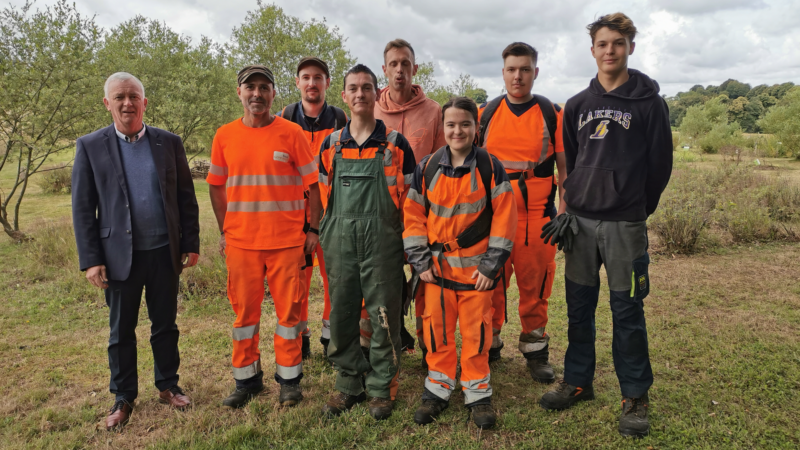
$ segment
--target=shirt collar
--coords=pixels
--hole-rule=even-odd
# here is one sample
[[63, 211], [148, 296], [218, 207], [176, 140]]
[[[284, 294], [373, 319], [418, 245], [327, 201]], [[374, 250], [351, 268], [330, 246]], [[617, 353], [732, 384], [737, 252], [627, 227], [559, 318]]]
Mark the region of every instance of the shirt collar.
[[[438, 165], [451, 166], [452, 168], [451, 155], [451, 151], [448, 145]], [[465, 159], [464, 163], [460, 167], [470, 167], [472, 162], [476, 157], [475, 145], [473, 143], [472, 149]], [[457, 169], [454, 166], [453, 169]]]
[[142, 129], [134, 135], [130, 137], [125, 135], [118, 130], [115, 124], [115, 131], [118, 137], [125, 142], [131, 143], [135, 143], [139, 141], [144, 135], [146, 131], [146, 126], [143, 122]]

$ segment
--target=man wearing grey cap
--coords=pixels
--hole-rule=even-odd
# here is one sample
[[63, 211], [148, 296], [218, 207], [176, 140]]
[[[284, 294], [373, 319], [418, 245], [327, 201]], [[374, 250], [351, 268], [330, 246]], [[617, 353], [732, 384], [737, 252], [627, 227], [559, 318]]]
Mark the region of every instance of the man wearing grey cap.
[[[317, 165], [300, 126], [272, 114], [270, 110], [275, 96], [274, 77], [269, 69], [259, 64], [243, 67], [238, 76], [237, 94], [244, 108], [243, 117], [219, 128], [213, 140], [210, 171], [207, 178], [211, 202], [221, 233], [219, 245], [221, 254], [225, 256], [228, 272], [227, 293], [236, 317], [232, 331], [233, 343], [232, 370], [236, 385], [235, 391], [223, 401], [223, 405], [235, 408], [243, 407], [264, 388], [259, 347], [259, 333], [265, 276], [268, 281], [277, 319], [274, 335], [275, 367], [274, 379], [281, 385], [279, 401], [282, 406], [294, 406], [303, 399], [299, 384], [303, 376], [301, 350], [301, 335], [308, 325], [301, 315], [304, 255], [312, 253], [318, 243], [318, 228], [321, 209]], [[308, 233], [304, 233], [305, 214], [304, 191], [308, 193], [310, 212]]]
[[[296, 85], [301, 94], [301, 101], [286, 106], [278, 115], [301, 126], [305, 136], [315, 156], [315, 162], [319, 162], [318, 152], [320, 145], [327, 136], [346, 125], [347, 117], [342, 109], [326, 104], [326, 92], [330, 85], [330, 73], [327, 63], [320, 58], [308, 56], [300, 60], [297, 67]], [[317, 258], [324, 289], [324, 304], [320, 342], [323, 346], [323, 353], [326, 358], [330, 339], [330, 301], [327, 276], [321, 246], [318, 245], [314, 252]], [[313, 255], [308, 255], [304, 272], [303, 305], [303, 318], [307, 318], [310, 281], [313, 271]], [[303, 359], [310, 357], [310, 330], [306, 329], [303, 334]], [[327, 189], [320, 184], [321, 198], [324, 206], [327, 199]], [[310, 205], [306, 200], [306, 211], [310, 216]]]

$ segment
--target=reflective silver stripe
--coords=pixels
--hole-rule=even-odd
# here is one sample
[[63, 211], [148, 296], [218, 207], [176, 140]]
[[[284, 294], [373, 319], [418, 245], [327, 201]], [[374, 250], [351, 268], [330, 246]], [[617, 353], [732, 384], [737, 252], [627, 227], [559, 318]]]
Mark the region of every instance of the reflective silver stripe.
[[493, 336], [491, 348], [494, 349], [501, 348], [504, 344], [499, 334], [501, 330], [493, 328]]
[[471, 183], [471, 192], [476, 192], [478, 188], [478, 180], [479, 176], [476, 170], [477, 164], [477, 158], [473, 159], [473, 160], [470, 165]]
[[434, 190], [436, 184], [441, 174], [442, 176], [442, 171], [441, 167], [439, 167], [432, 178], [430, 185], [428, 189], [429, 192]]
[[[470, 404], [474, 402], [492, 396], [492, 389], [490, 384], [489, 384], [491, 376], [489, 373], [484, 379], [478, 380], [471, 380], [466, 382], [462, 379], [460, 383], [464, 389], [463, 390], [465, 404]], [[486, 386], [481, 389], [480, 385], [485, 384]]]
[[533, 330], [529, 333], [520, 333], [518, 349], [523, 353], [526, 353], [535, 351], [539, 351], [545, 348], [548, 344], [550, 337], [546, 334], [544, 326], [543, 327]]
[[312, 173], [316, 170], [317, 170], [317, 164], [313, 161], [303, 166], [298, 167], [297, 169], [301, 176], [305, 176]]
[[328, 320], [322, 319], [322, 325], [323, 329], [330, 329], [331, 323], [330, 325], [330, 320]]
[[232, 369], [234, 379], [243, 380], [251, 378], [255, 376], [261, 372], [260, 359], [244, 367], [238, 368], [233, 366]]
[[500, 237], [490, 236], [488, 246], [505, 250], [511, 252], [513, 248], [513, 241]]
[[[550, 133], [548, 128], [544, 120], [542, 120], [542, 148], [541, 155], [539, 161], [541, 164], [546, 158], [548, 153], [550, 142]], [[540, 107], [541, 109], [541, 104]]]
[[246, 339], [251, 339], [255, 337], [259, 333], [260, 323], [254, 325], [242, 327], [234, 327], [233, 329], [232, 336], [234, 341], [240, 341]]
[[486, 198], [485, 196], [473, 203], [461, 203], [457, 204], [452, 207], [445, 207], [431, 202], [430, 211], [437, 216], [444, 218], [451, 218], [456, 215], [477, 213], [483, 210], [486, 204]]
[[508, 161], [502, 160], [501, 162], [506, 170], [527, 170], [535, 167], [537, 163], [530, 161]]
[[329, 143], [330, 147], [335, 147], [336, 142], [340, 139], [340, 136], [342, 131], [341, 129], [336, 131], [335, 131], [328, 136], [330, 136]]
[[387, 137], [387, 141], [392, 144], [396, 146], [397, 144], [397, 139], [399, 135], [399, 134], [396, 130], [392, 130], [388, 135]]
[[[449, 256], [445, 256], [444, 258], [450, 267], [455, 268], [469, 268], [478, 266], [484, 256], [483, 254], [479, 255], [467, 257]], [[438, 257], [439, 252], [433, 252], [434, 257]]]
[[443, 400], [448, 401], [452, 392], [455, 387], [455, 381], [449, 378], [442, 373], [429, 370], [425, 382], [425, 388], [435, 395]]
[[271, 201], [249, 202], [229, 202], [227, 205], [227, 212], [254, 212], [301, 211], [305, 210], [304, 200], [287, 201]]
[[328, 176], [320, 172], [318, 177], [319, 183], [323, 183], [322, 184], [327, 186], [328, 184]]
[[320, 161], [320, 157], [319, 154], [316, 154], [313, 159], [314, 163], [318, 166]]
[[424, 196], [417, 191], [416, 189], [412, 188], [408, 190], [408, 193], [407, 198], [412, 200], [420, 205], [424, 207], [425, 203]]
[[218, 166], [212, 163], [211, 165], [210, 163], [209, 173], [214, 175], [221, 176], [227, 176], [228, 174], [228, 168], [226, 167]]
[[306, 330], [307, 326], [307, 321], [301, 321], [296, 325], [292, 327], [287, 327], [283, 326], [279, 323], [276, 325], [275, 334], [276, 335], [288, 340], [298, 339], [305, 330]]
[[384, 155], [383, 162], [384, 166], [391, 166], [392, 164], [393, 152], [391, 151], [388, 148], [384, 150]]
[[229, 176], [227, 183], [228, 187], [237, 186], [283, 186], [302, 185], [302, 178], [298, 176], [288, 175], [238, 175], [234, 176]]
[[404, 175], [404, 182], [406, 185], [410, 185], [412, 183], [413, 177], [413, 172], [412, 174], [408, 174]]
[[423, 247], [427, 248], [428, 240], [427, 236], [412, 235], [407, 237], [403, 239], [403, 245], [405, 249]]
[[395, 176], [387, 176], [385, 177], [387, 184], [387, 186], [397, 186], [397, 177]]
[[302, 373], [302, 362], [295, 366], [287, 367], [276, 364], [276, 374], [285, 380], [290, 380], [299, 377]]
[[512, 187], [510, 181], [504, 181], [492, 188], [491, 193], [492, 199], [496, 198], [500, 195], [504, 193], [512, 191]]

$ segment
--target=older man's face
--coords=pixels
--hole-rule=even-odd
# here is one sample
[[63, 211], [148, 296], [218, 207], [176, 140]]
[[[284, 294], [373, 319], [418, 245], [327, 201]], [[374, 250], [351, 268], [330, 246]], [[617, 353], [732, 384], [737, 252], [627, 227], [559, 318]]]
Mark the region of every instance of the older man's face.
[[269, 112], [276, 94], [273, 83], [265, 76], [260, 74], [254, 74], [247, 78], [237, 89], [237, 93], [243, 106], [246, 111], [255, 116], [260, 116]]
[[117, 129], [124, 134], [128, 135], [132, 135], [141, 130], [143, 124], [142, 120], [147, 104], [147, 99], [143, 97], [141, 87], [133, 80], [126, 80], [122, 81], [115, 81], [110, 84], [108, 91], [108, 97], [103, 99], [105, 107], [110, 111]]

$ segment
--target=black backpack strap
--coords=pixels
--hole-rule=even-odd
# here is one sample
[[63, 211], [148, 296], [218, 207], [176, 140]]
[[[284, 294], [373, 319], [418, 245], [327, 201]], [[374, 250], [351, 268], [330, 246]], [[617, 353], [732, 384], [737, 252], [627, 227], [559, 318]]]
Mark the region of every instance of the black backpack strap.
[[557, 119], [556, 110], [553, 103], [545, 97], [534, 93], [534, 97], [539, 105], [542, 115], [550, 136], [550, 141], [555, 147], [556, 143], [556, 138], [555, 138], [557, 126]]
[[334, 130], [338, 130], [344, 128], [347, 122], [346, 114], [343, 110], [337, 107], [332, 106], [335, 116], [335, 121]]
[[439, 167], [439, 164], [447, 148], [443, 146], [434, 153], [429, 159], [423, 173], [423, 180], [425, 187], [425, 193], [424, 195], [426, 211], [426, 215], [429, 213], [430, 205], [428, 198], [428, 191], [435, 175]]
[[493, 174], [491, 158], [486, 150], [482, 148], [476, 148], [476, 164], [484, 186], [486, 198], [486, 205], [481, 213], [472, 225], [458, 235], [457, 240], [459, 248], [467, 248], [475, 245], [490, 234], [493, 215], [492, 199], [491, 192], [491, 182]]
[[497, 97], [487, 104], [482, 113], [479, 125], [478, 134], [478, 147], [484, 147], [486, 142], [486, 133], [487, 133], [489, 124], [493, 115], [505, 97], [502, 95]]
[[294, 115], [297, 108], [298, 103], [293, 103], [288, 105], [282, 110], [281, 117], [287, 120], [294, 122]]

